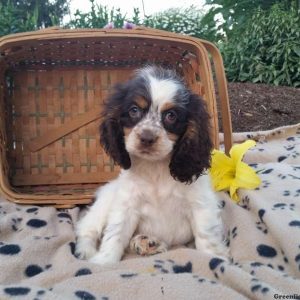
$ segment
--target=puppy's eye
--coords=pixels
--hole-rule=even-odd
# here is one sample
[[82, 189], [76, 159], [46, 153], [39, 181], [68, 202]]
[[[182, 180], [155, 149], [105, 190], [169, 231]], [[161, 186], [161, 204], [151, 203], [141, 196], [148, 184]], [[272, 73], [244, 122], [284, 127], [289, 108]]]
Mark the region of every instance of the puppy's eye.
[[175, 111], [171, 110], [172, 111], [168, 111], [165, 115], [164, 118], [164, 122], [169, 125], [170, 125], [174, 124], [177, 120], [177, 113]]
[[134, 105], [130, 107], [129, 112], [129, 116], [133, 119], [140, 119], [142, 115], [142, 111], [138, 106]]

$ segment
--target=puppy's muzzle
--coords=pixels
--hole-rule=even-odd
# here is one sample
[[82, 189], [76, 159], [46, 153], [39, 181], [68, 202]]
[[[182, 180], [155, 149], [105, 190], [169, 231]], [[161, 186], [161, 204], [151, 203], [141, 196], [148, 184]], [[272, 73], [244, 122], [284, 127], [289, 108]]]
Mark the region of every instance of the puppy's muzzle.
[[140, 142], [143, 147], [149, 147], [151, 146], [157, 141], [158, 137], [154, 132], [148, 129], [144, 129], [139, 135]]

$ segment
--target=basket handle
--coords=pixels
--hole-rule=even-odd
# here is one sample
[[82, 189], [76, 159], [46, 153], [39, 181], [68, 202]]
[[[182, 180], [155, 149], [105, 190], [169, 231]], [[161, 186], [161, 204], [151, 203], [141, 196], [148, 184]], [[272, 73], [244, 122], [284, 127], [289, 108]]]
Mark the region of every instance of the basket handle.
[[228, 155], [233, 144], [232, 129], [231, 113], [230, 108], [228, 90], [227, 85], [227, 81], [222, 57], [220, 52], [218, 48], [213, 44], [209, 42], [204, 40], [200, 40], [210, 54], [214, 63], [216, 80], [217, 84], [218, 94], [219, 92], [220, 109], [224, 135], [224, 139], [225, 153]]
[[69, 122], [57, 128], [50, 130], [43, 135], [32, 140], [27, 145], [27, 146], [31, 152], [35, 152], [39, 150], [56, 141], [66, 135], [87, 124], [100, 118], [102, 109], [97, 107], [92, 110], [81, 115], [77, 116]]

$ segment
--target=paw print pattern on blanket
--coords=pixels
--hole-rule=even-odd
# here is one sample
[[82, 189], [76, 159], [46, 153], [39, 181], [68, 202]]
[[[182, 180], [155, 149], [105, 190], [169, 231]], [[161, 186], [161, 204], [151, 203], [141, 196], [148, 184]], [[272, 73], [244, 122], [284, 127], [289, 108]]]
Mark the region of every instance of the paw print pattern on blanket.
[[282, 179], [280, 180], [284, 180], [288, 177], [286, 175], [282, 174], [278, 174], [278, 176], [277, 174], [278, 178]]
[[222, 209], [224, 209], [226, 204], [225, 200], [221, 200], [220, 203], [219, 207]]
[[[115, 299], [128, 293], [140, 291], [139, 299], [146, 295], [152, 299], [159, 299], [158, 294], [167, 299], [176, 299], [177, 295], [187, 292], [185, 299], [190, 299], [200, 294], [203, 298], [218, 299], [222, 294], [222, 299], [273, 299], [274, 294], [300, 294], [300, 139], [300, 125], [296, 137], [296, 128], [270, 134], [246, 155], [244, 161], [250, 164], [262, 179], [262, 185], [256, 190], [239, 190], [240, 201], [238, 205], [229, 198], [227, 193], [219, 193], [221, 212], [225, 225], [231, 257], [229, 262], [194, 249], [186, 248], [174, 249], [163, 254], [147, 258], [136, 257], [132, 259], [125, 258], [120, 264], [104, 268], [78, 259], [74, 256], [75, 244], [74, 226], [78, 219], [79, 208], [69, 209], [56, 209], [52, 207], [19, 205], [0, 199], [0, 299], [92, 299], [102, 300]], [[127, 288], [131, 285], [140, 287], [136, 290]], [[193, 296], [187, 296], [190, 289]], [[256, 140], [257, 134], [251, 133]], [[131, 299], [135, 299], [135, 295], [131, 294]]]
[[262, 174], [269, 174], [275, 169], [271, 168], [269, 168], [264, 171], [260, 173]]
[[245, 196], [245, 198], [244, 196], [238, 204], [239, 206], [247, 210], [250, 210], [250, 200], [248, 196]]
[[[296, 255], [295, 260], [295, 261], [298, 266], [299, 273], [300, 271], [300, 251], [299, 249], [299, 254]], [[300, 250], [300, 246], [299, 244], [299, 248]]]
[[175, 261], [169, 259], [167, 260], [159, 260], [157, 259], [153, 262], [155, 262], [153, 266], [154, 268], [162, 273], [192, 273], [192, 264], [189, 260], [186, 264], [179, 264], [175, 263]]
[[36, 240], [41, 240], [41, 239], [45, 240], [49, 240], [53, 238], [57, 237], [57, 235], [52, 235], [54, 236], [34, 236], [32, 237]]
[[5, 216], [7, 213], [1, 205], [0, 206], [0, 216]]
[[58, 218], [59, 218], [59, 222], [62, 223], [72, 224], [72, 219], [70, 215], [70, 214], [63, 212], [61, 212], [57, 214]]
[[139, 275], [137, 274], [139, 273], [124, 273], [120, 274], [120, 277], [123, 278], [132, 278]]
[[[10, 287], [4, 288], [3, 292], [6, 297], [8, 297], [8, 296], [13, 298], [18, 297], [26, 297], [26, 299], [48, 299], [50, 295], [49, 291], [40, 289], [39, 290], [35, 290], [25, 286], [12, 286]], [[105, 296], [100, 297], [102, 298], [97, 297], [90, 292], [81, 289], [74, 292], [72, 297], [70, 297], [71, 299], [88, 300], [94, 300], [98, 299], [103, 300], [109, 300], [109, 298]], [[52, 297], [50, 298], [53, 298], [53, 294]], [[51, 288], [50, 291], [52, 290]]]
[[[249, 265], [251, 266], [251, 270], [250, 274], [254, 276], [256, 275], [256, 272], [258, 268], [262, 267], [266, 267], [272, 269], [278, 269], [276, 270], [283, 272], [281, 271], [285, 271], [285, 267], [281, 264], [277, 265], [278, 266], [273, 266], [273, 265], [269, 263], [270, 264], [264, 264], [260, 262], [253, 262]], [[287, 263], [286, 261], [285, 263]]]
[[[260, 267], [264, 266], [264, 264], [257, 262], [251, 263], [252, 270], [249, 277], [249, 273], [244, 273], [243, 265], [238, 263], [239, 262], [233, 263], [228, 263], [223, 260], [219, 258], [212, 258], [209, 263], [209, 267], [217, 281], [218, 282], [226, 282], [227, 278], [230, 280], [230, 275], [232, 272], [236, 272], [240, 273], [240, 281], [242, 280], [244, 283], [244, 287], [243, 287], [248, 298], [255, 299], [261, 299], [262, 296], [269, 294], [274, 294], [270, 292], [272, 289], [269, 284], [260, 280], [256, 275], [254, 269]], [[236, 268], [240, 269], [237, 272]]]
[[10, 288], [5, 288], [4, 291], [6, 295], [13, 296], [24, 296], [28, 295], [31, 290], [30, 288], [24, 287], [8, 287]]
[[70, 251], [73, 256], [76, 257], [75, 254], [76, 245], [75, 242], [70, 242], [69, 245]]
[[22, 223], [23, 218], [12, 218], [12, 230], [15, 231], [20, 231], [22, 230], [21, 225], [22, 227], [21, 221]]
[[289, 226], [293, 227], [297, 227], [300, 228], [300, 220], [294, 220], [290, 222], [289, 225]]
[[218, 271], [219, 269], [220, 273], [224, 273], [225, 271], [224, 260], [219, 258], [212, 258], [209, 263], [209, 266], [210, 270], [214, 272], [214, 276], [217, 280], [219, 278]]
[[217, 281], [207, 279], [207, 278], [200, 277], [199, 275], [193, 275], [193, 278], [197, 279], [199, 283], [209, 283], [214, 285], [217, 284]]
[[293, 203], [289, 204], [285, 203], [277, 203], [273, 205], [272, 210], [282, 210], [289, 209], [290, 211], [294, 211], [295, 208], [295, 204]]
[[28, 277], [32, 277], [44, 271], [43, 268], [38, 265], [29, 265], [25, 270], [25, 275]]
[[28, 265], [25, 270], [24, 272], [27, 278], [28, 277], [33, 277], [45, 271], [50, 269], [52, 266], [52, 264], [48, 264], [43, 267], [42, 267], [38, 265], [34, 264], [32, 265]]
[[28, 208], [26, 211], [27, 213], [37, 215], [38, 213], [38, 208], [36, 207], [31, 207], [33, 208]]
[[26, 224], [26, 225], [31, 227], [34, 228], [38, 228], [43, 227], [47, 225], [47, 222], [43, 220], [39, 219], [37, 219], [33, 218], [35, 219], [30, 219]]
[[287, 264], [289, 263], [287, 256], [286, 256], [284, 251], [281, 249], [281, 255], [282, 253], [284, 263]]
[[285, 265], [288, 265], [288, 259], [285, 254], [284, 250], [281, 249], [277, 250], [272, 246], [264, 244], [259, 244], [256, 248], [257, 254], [258, 252], [259, 257], [264, 258], [266, 263], [262, 264], [260, 263], [256, 263], [256, 266], [264, 265], [272, 269], [276, 269], [280, 271], [284, 271], [285, 269]]
[[[296, 159], [299, 157], [300, 157], [300, 153], [297, 151], [293, 151], [291, 152], [286, 155], [279, 156], [277, 161], [279, 162], [283, 162], [285, 160], [291, 157], [291, 158]], [[289, 149], [287, 148], [286, 150], [288, 151]], [[291, 150], [294, 148], [290, 149]]]
[[259, 244], [256, 249], [259, 256], [264, 257], [270, 258], [274, 258], [277, 254], [277, 252], [275, 248], [271, 246], [264, 244]]
[[256, 228], [261, 231], [265, 234], [269, 233], [268, 232], [268, 229], [263, 219], [264, 216], [266, 211], [265, 209], [261, 209], [258, 211], [259, 221], [256, 222]]
[[21, 247], [19, 245], [15, 244], [5, 244], [2, 242], [0, 242], [0, 255], [4, 255], [11, 256], [19, 254], [20, 250], [21, 252]]
[[265, 189], [270, 187], [271, 184], [272, 183], [266, 180], [263, 180], [261, 186], [261, 188]]
[[265, 294], [269, 292], [269, 287], [266, 286], [260, 282], [259, 281], [257, 278], [252, 278], [251, 280], [253, 284], [251, 287], [251, 292], [254, 293], [258, 293]]
[[[187, 261], [186, 263], [178, 263], [173, 260], [169, 259], [165, 260], [156, 259], [155, 261], [154, 259], [154, 265], [153, 265], [156, 271], [157, 271], [161, 274], [180, 274], [191, 274], [193, 279], [195, 279], [198, 283], [202, 284], [215, 285], [219, 285], [219, 283], [215, 280], [211, 280], [210, 278], [201, 276], [201, 275], [193, 273], [193, 265], [191, 261]], [[138, 276], [138, 274], [122, 274], [120, 275], [124, 278], [130, 278]], [[150, 274], [155, 277], [159, 274], [155, 273]]]
[[76, 277], [81, 276], [88, 275], [92, 274], [92, 271], [88, 268], [84, 268], [80, 269], [76, 272], [74, 276]]
[[232, 240], [236, 238], [238, 234], [237, 231], [237, 226], [234, 226], [230, 231], [230, 228], [227, 232], [227, 235], [225, 241], [227, 247], [229, 247], [231, 243]]
[[80, 290], [79, 290], [75, 292], [75, 296], [78, 297], [75, 299], [88, 300], [96, 300], [96, 297], [89, 292]]

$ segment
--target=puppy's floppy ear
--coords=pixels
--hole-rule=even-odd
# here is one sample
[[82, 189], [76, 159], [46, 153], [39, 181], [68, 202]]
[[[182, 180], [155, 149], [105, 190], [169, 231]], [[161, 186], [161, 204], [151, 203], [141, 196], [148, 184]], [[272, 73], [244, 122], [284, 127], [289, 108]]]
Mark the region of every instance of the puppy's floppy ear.
[[206, 169], [210, 167], [212, 144], [209, 131], [209, 116], [206, 110], [206, 106], [203, 100], [198, 96], [192, 93], [189, 97], [189, 102], [187, 107], [188, 113], [187, 125], [186, 130], [178, 140], [174, 147], [169, 167], [170, 168], [170, 172], [174, 179], [190, 184], [198, 178]]
[[102, 122], [100, 126], [100, 142], [104, 149], [113, 159], [120, 166], [125, 169], [129, 169], [131, 166], [131, 161], [128, 153], [125, 147], [124, 134], [123, 128], [120, 122], [121, 122], [122, 106], [121, 107], [122, 101], [126, 95], [127, 90], [126, 85], [122, 84], [115, 87], [115, 92], [109, 97], [104, 105], [102, 116]]

